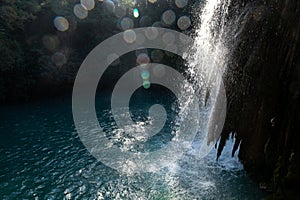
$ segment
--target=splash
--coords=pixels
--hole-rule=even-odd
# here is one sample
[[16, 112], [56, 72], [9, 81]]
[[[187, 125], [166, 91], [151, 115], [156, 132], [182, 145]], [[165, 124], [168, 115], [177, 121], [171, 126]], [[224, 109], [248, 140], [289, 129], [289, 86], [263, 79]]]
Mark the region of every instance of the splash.
[[226, 69], [227, 60], [229, 52], [228, 48], [226, 46], [226, 36], [227, 30], [226, 23], [226, 18], [228, 15], [228, 10], [231, 0], [210, 0], [212, 1], [207, 1], [201, 13], [199, 26], [195, 32], [195, 40], [192, 48], [187, 57], [188, 67], [187, 71], [190, 76], [193, 83], [194, 84], [202, 106], [205, 111], [201, 115], [204, 127], [201, 140], [205, 140], [205, 145], [200, 146], [198, 150], [200, 157], [212, 149], [220, 136], [223, 126], [224, 121], [222, 120], [226, 114], [226, 109], [221, 102], [225, 100], [226, 102], [226, 96], [222, 79], [222, 77]]

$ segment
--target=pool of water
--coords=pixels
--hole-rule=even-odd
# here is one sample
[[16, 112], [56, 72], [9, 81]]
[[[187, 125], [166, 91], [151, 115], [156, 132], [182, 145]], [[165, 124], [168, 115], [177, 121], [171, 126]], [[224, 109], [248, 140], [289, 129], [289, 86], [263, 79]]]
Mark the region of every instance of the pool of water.
[[[0, 153], [0, 199], [112, 199], [155, 199], [159, 200], [166, 199], [224, 199], [259, 199], [263, 197], [257, 184], [253, 183], [247, 176], [237, 158], [231, 158], [230, 150], [234, 141], [229, 141], [220, 159], [216, 162], [216, 149], [206, 157], [200, 160], [192, 151], [186, 154], [174, 164], [155, 173], [142, 173], [130, 175], [121, 174], [98, 161], [88, 152], [81, 142], [75, 128], [72, 116], [71, 99], [67, 98], [62, 98], [15, 106], [1, 107], [0, 114], [0, 142], [1, 146]], [[100, 121], [105, 124], [105, 120], [111, 124], [108, 109], [98, 105], [98, 110], [103, 110], [98, 116]], [[133, 112], [143, 112], [143, 101], [138, 101], [132, 106]], [[105, 130], [108, 134], [113, 130], [109, 125]]]

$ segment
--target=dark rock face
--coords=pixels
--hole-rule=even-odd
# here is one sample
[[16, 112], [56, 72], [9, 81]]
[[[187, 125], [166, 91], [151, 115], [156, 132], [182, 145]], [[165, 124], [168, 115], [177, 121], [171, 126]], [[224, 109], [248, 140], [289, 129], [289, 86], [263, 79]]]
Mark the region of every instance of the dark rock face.
[[[231, 44], [233, 49], [232, 56], [225, 79], [228, 93], [228, 106], [227, 117], [218, 152], [219, 157], [227, 139], [231, 133], [236, 137], [236, 144], [233, 150], [233, 155], [240, 144], [239, 157], [249, 175], [259, 181], [271, 182], [274, 190], [283, 189], [300, 183], [300, 155], [299, 141], [300, 119], [300, 43], [299, 39], [300, 29], [300, 1], [295, 0], [275, 1], [263, 1], [239, 1], [239, 14], [238, 27]], [[236, 10], [236, 5], [231, 8]]]

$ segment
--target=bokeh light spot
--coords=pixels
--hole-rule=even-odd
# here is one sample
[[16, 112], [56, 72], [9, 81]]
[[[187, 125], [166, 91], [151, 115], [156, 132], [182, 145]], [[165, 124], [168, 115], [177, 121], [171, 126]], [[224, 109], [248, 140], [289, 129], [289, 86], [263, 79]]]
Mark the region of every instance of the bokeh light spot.
[[151, 84], [149, 80], [144, 80], [143, 85], [143, 86], [145, 89], [149, 89], [151, 86]]
[[115, 13], [115, 8], [116, 10], [114, 2], [110, 0], [105, 0], [102, 5], [104, 6], [104, 7], [108, 12]]
[[157, 2], [157, 0], [148, 0], [151, 4], [152, 2], [152, 4]]
[[142, 53], [138, 55], [137, 58], [137, 62], [136, 60], [137, 64], [141, 65], [142, 64], [147, 64], [151, 61], [150, 60], [149, 56], [145, 53]]
[[93, 0], [80, 0], [81, 5], [88, 10], [90, 10], [94, 9], [95, 5], [95, 1]]
[[162, 22], [166, 25], [168, 26], [173, 24], [174, 23], [176, 19], [176, 15], [174, 11], [170, 10], [168, 10], [164, 12], [162, 16]]
[[144, 48], [142, 49], [137, 49], [135, 52], [136, 57], [138, 57], [138, 55], [143, 54], [143, 53], [147, 55], [148, 54], [148, 50]]
[[86, 8], [80, 4], [76, 4], [73, 9], [73, 11], [74, 15], [80, 19], [84, 19], [88, 16], [88, 12]]
[[179, 18], [177, 22], [177, 26], [182, 30], [184, 30], [188, 29], [191, 25], [191, 21], [190, 17], [186, 16], [183, 16]]
[[148, 80], [150, 76], [150, 74], [148, 70], [143, 70], [141, 73], [141, 78], [142, 76], [143, 80]]
[[68, 30], [69, 28], [69, 23], [67, 19], [61, 16], [57, 16], [56, 18], [55, 16], [54, 23], [53, 21], [55, 27], [58, 31], [62, 31], [63, 32]]
[[60, 42], [57, 36], [55, 35], [45, 35], [44, 37], [43, 35], [42, 41], [45, 48], [50, 51], [53, 51], [58, 48], [58, 47], [60, 43]]
[[188, 4], [188, 0], [175, 0], [175, 5], [179, 8], [183, 8]]
[[56, 65], [60, 67], [64, 65], [65, 63], [66, 65], [67, 60], [66, 56], [62, 53], [61, 52], [57, 52], [53, 54], [51, 58], [52, 62]]
[[138, 18], [140, 14], [139, 15], [139, 11], [138, 8], [134, 8], [133, 11], [133, 16], [136, 18]]
[[128, 43], [132, 43], [135, 42], [136, 38], [136, 33], [132, 30], [126, 30], [123, 34], [123, 36], [124, 40]]
[[134, 27], [134, 23], [133, 20], [128, 17], [126, 17], [122, 19], [121, 22], [121, 29], [124, 30], [132, 29]]
[[153, 27], [148, 27], [147, 29], [146, 27], [145, 33], [146, 37], [150, 40], [152, 40], [156, 39], [159, 33], [158, 32], [157, 28]]
[[136, 41], [137, 44], [142, 45], [145, 41], [145, 35], [143, 34], [137, 34]]

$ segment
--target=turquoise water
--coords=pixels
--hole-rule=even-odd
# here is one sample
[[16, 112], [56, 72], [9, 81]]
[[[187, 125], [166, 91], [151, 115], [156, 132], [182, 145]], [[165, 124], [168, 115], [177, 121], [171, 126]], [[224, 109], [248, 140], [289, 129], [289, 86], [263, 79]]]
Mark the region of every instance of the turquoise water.
[[[192, 153], [188, 153], [180, 160], [171, 166], [156, 173], [144, 173], [127, 176], [107, 167], [90, 155], [81, 142], [77, 134], [73, 123], [71, 105], [71, 99], [67, 98], [43, 101], [30, 104], [14, 106], [2, 107], [0, 117], [1, 148], [0, 157], [1, 164], [0, 169], [0, 199], [102, 199], [224, 199], [261, 199], [262, 195], [257, 185], [248, 178], [237, 158], [230, 158], [230, 149], [232, 145], [232, 140], [228, 143], [222, 156], [217, 163], [216, 158], [216, 153], [214, 149], [205, 159], [199, 159]], [[108, 108], [101, 103], [97, 107], [99, 120], [103, 124], [111, 124], [111, 116]], [[143, 113], [146, 105], [145, 95], [142, 95], [131, 107], [133, 113]], [[105, 128], [108, 134], [113, 131], [113, 127], [109, 125]], [[156, 97], [150, 101], [159, 101], [160, 98]], [[163, 129], [168, 130], [168, 125]]]

